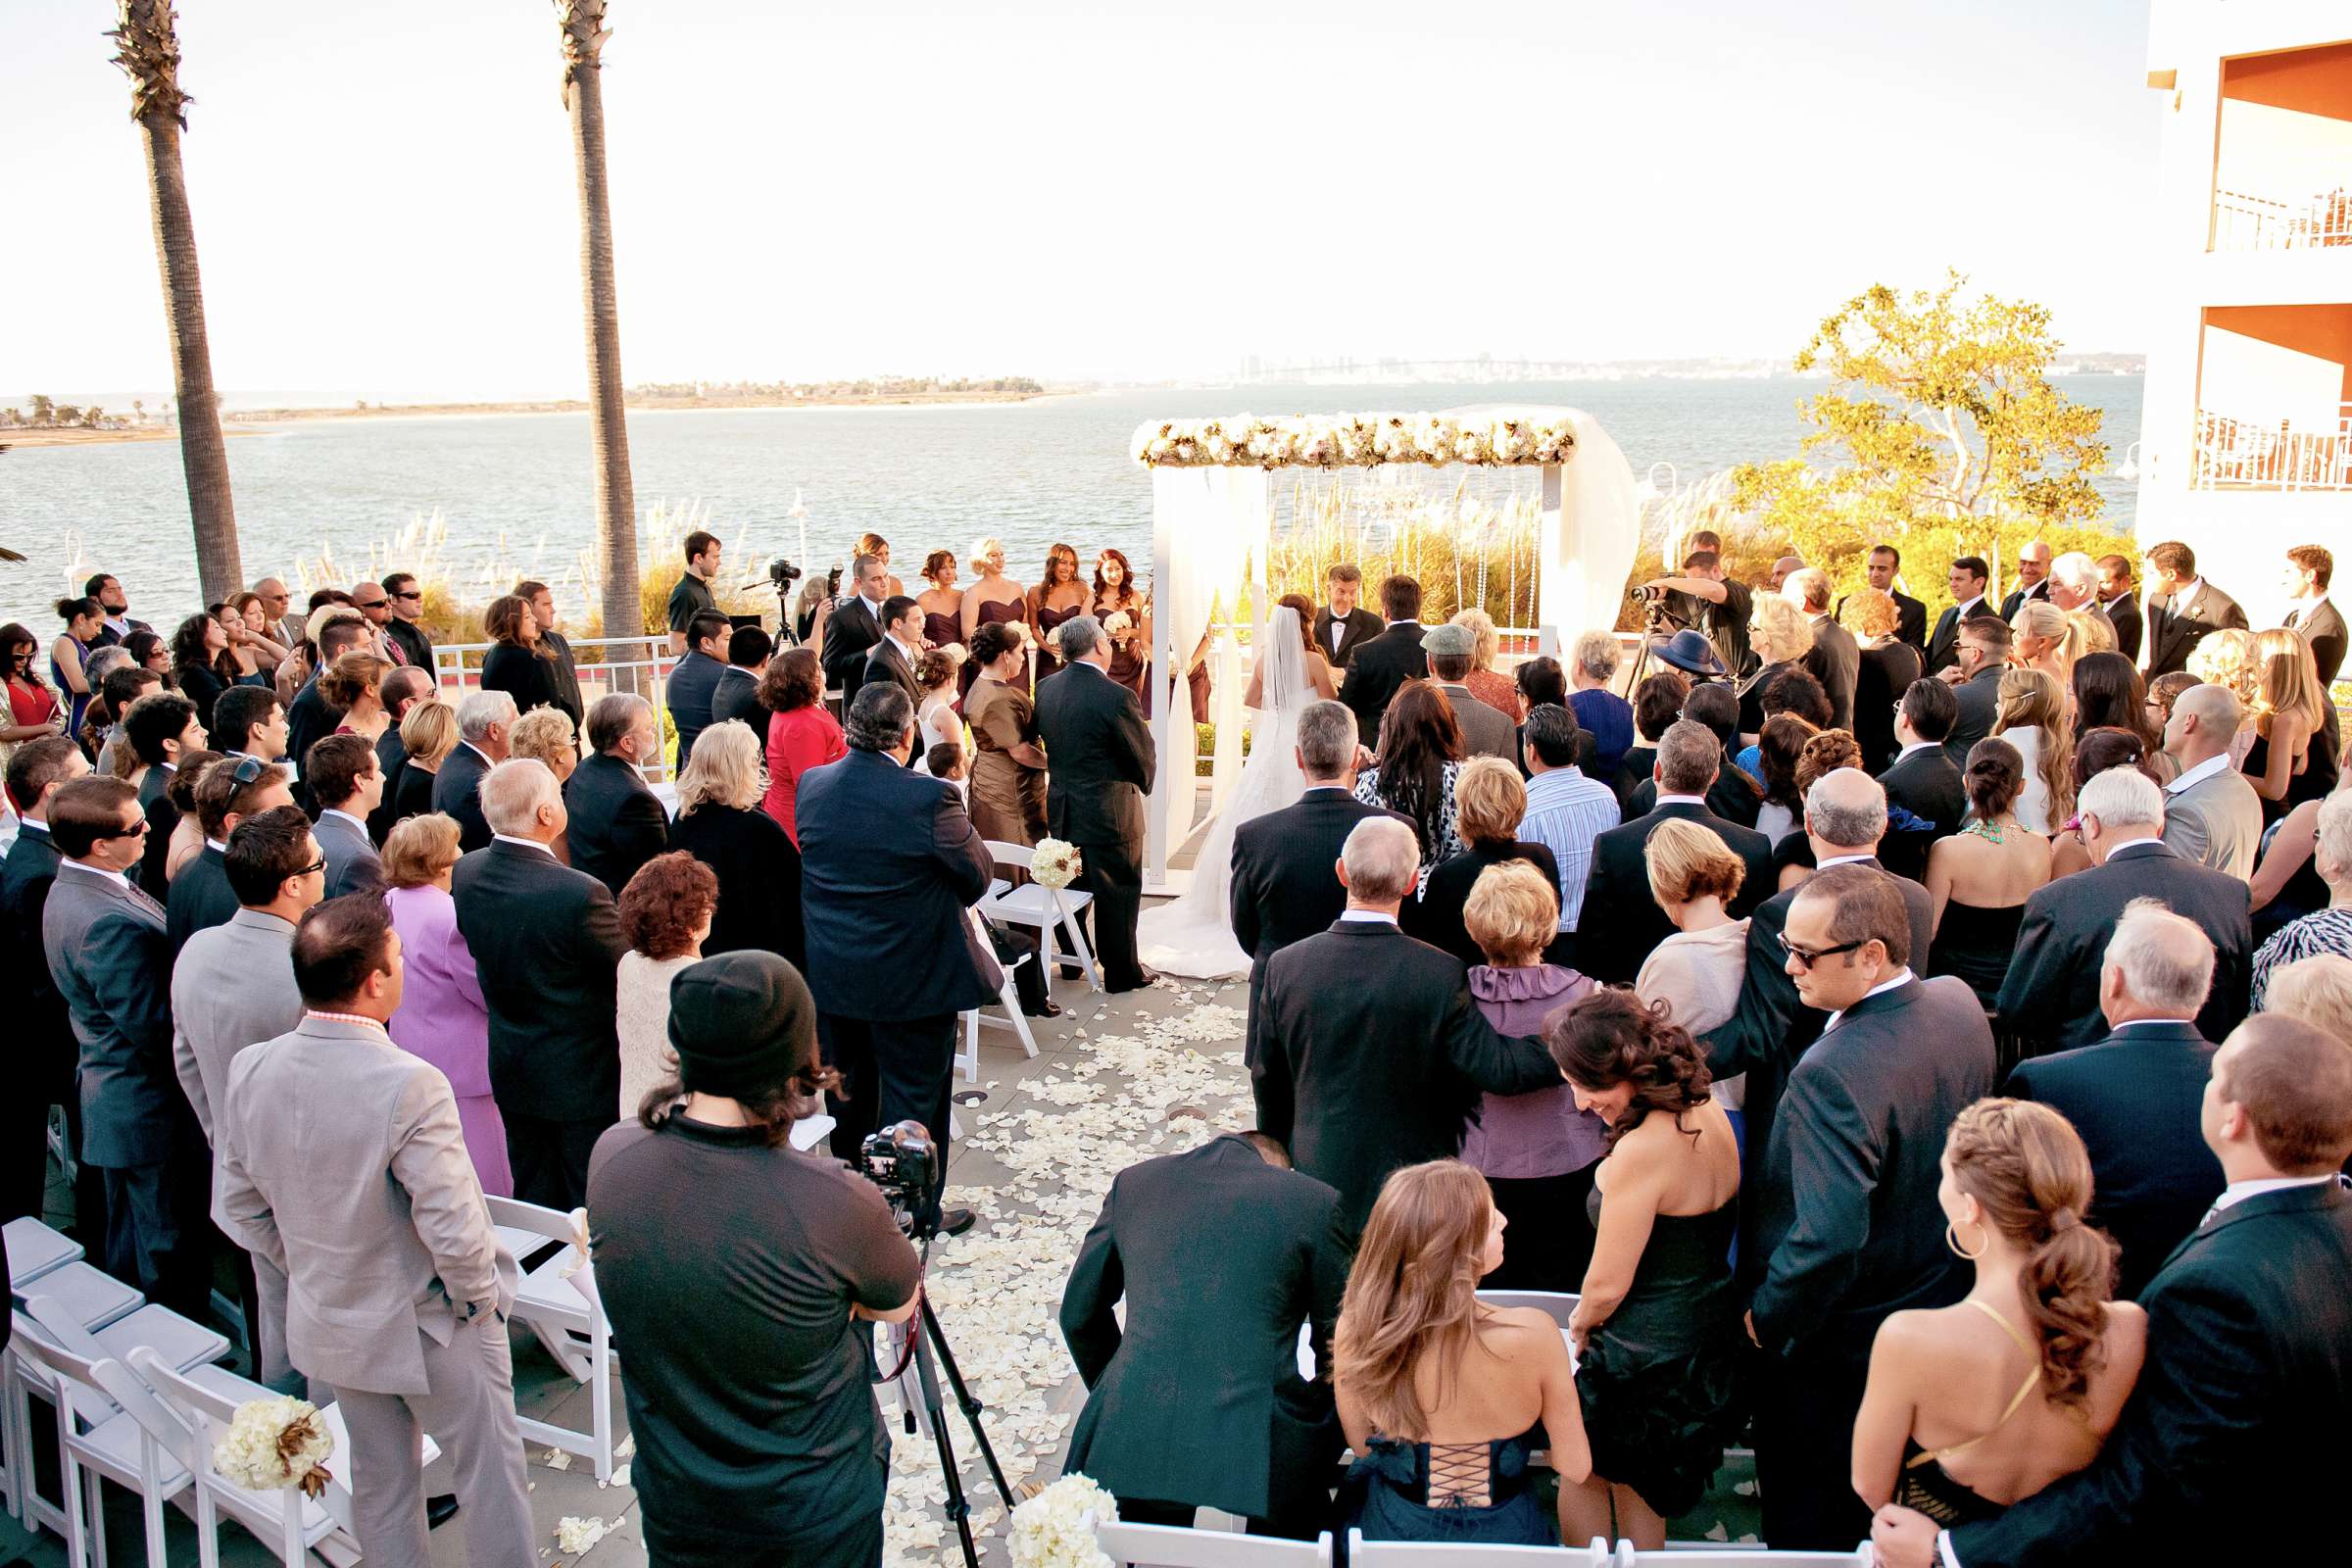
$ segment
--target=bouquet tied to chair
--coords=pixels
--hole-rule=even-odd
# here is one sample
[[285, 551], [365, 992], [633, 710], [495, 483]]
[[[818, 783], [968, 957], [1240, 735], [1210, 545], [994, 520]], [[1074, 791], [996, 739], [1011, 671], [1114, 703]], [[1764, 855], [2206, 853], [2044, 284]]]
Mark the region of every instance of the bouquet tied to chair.
[[315, 1405], [300, 1397], [280, 1396], [247, 1400], [238, 1407], [228, 1428], [216, 1445], [213, 1455], [214, 1466], [224, 1479], [251, 1492], [267, 1492], [297, 1486], [309, 1499], [320, 1497], [332, 1476], [324, 1464], [334, 1451], [334, 1439]]

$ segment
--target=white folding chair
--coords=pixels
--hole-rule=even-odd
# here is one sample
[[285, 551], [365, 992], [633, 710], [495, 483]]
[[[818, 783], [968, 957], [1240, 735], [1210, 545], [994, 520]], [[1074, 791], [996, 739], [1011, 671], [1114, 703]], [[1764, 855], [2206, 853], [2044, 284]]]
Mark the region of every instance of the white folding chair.
[[[8, 1493], [11, 1513], [21, 1522], [35, 1528], [46, 1527], [63, 1534], [64, 1515], [41, 1498], [26, 1466], [20, 1477], [18, 1455], [31, 1452], [29, 1414], [30, 1395], [38, 1390], [47, 1398], [48, 1379], [37, 1366], [11, 1357], [0, 1372], [0, 1428], [7, 1436], [9, 1452]], [[37, 1282], [66, 1317], [82, 1329], [96, 1329], [123, 1317], [143, 1303], [142, 1294], [85, 1262], [74, 1260], [45, 1271]]]
[[518, 1288], [513, 1314], [527, 1324], [563, 1369], [590, 1389], [592, 1425], [586, 1433], [520, 1416], [517, 1425], [523, 1437], [592, 1459], [598, 1482], [611, 1481], [613, 1465], [610, 1325], [596, 1288], [592, 1263], [570, 1217], [549, 1208], [507, 1198], [486, 1197], [491, 1218], [502, 1234], [527, 1233], [535, 1247], [540, 1239], [562, 1242], [563, 1248], [533, 1268]]
[[1639, 1551], [1628, 1542], [1619, 1542], [1615, 1568], [1873, 1568], [1877, 1558], [1867, 1540], [1851, 1550], [1832, 1551], [1728, 1546], [1710, 1543], [1668, 1544], [1662, 1550]]
[[[1000, 962], [1003, 972], [998, 1001], [1005, 1012], [1004, 1019], [987, 1015], [978, 1006], [961, 1013], [962, 1045], [954, 1061], [967, 1083], [978, 1081], [978, 1044], [982, 1024], [1012, 1028], [1018, 1036], [1028, 1057], [1035, 1058], [1039, 1051], [1019, 1001], [1015, 973], [1020, 965], [1031, 961], [1031, 956], [1024, 953], [1009, 965]], [[984, 921], [976, 909], [968, 914], [984, 946], [989, 940]]]
[[101, 1482], [109, 1480], [139, 1494], [149, 1568], [166, 1568], [163, 1504], [188, 1489], [191, 1478], [187, 1468], [152, 1439], [108, 1387], [117, 1377], [132, 1382], [113, 1357], [93, 1361], [22, 1329], [29, 1320], [20, 1313], [11, 1351], [41, 1371], [55, 1394], [58, 1413], [58, 1454], [63, 1535], [67, 1543], [69, 1568], [103, 1568], [107, 1560]]
[[230, 1482], [214, 1468], [211, 1456], [246, 1398], [268, 1396], [269, 1391], [253, 1384], [249, 1395], [180, 1374], [146, 1349], [132, 1351], [125, 1377], [120, 1368], [101, 1367], [102, 1384], [152, 1439], [194, 1477], [194, 1498], [200, 1568], [219, 1568], [218, 1519], [223, 1514], [241, 1525], [290, 1568], [309, 1568], [308, 1553], [316, 1547], [331, 1560], [356, 1561], [359, 1546], [347, 1528], [351, 1483], [349, 1436], [337, 1429], [337, 1447], [327, 1466], [333, 1478], [324, 1496], [314, 1501], [293, 1487], [256, 1493]]
[[11, 1292], [22, 1295], [34, 1280], [83, 1256], [82, 1246], [34, 1217], [21, 1216], [0, 1227], [0, 1239], [4, 1239]]
[[[1035, 929], [1039, 934], [1040, 960], [1044, 965], [1050, 982], [1063, 956], [1055, 941], [1056, 931], [1067, 937], [1070, 945], [1069, 957], [1080, 964], [1094, 990], [1102, 990], [1102, 977], [1076, 917], [1092, 901], [1092, 895], [1080, 890], [1048, 888], [1032, 880], [1002, 894], [992, 893], [982, 898], [977, 908], [991, 918]], [[1028, 871], [1035, 852], [1022, 846], [999, 841], [984, 841], [995, 864]]]
[[1333, 1536], [1325, 1531], [1312, 1543], [1171, 1526], [1107, 1523], [1097, 1525], [1097, 1544], [1113, 1562], [1131, 1564], [1138, 1568], [1330, 1568], [1333, 1558]]
[[1475, 1294], [1479, 1301], [1491, 1306], [1514, 1308], [1534, 1307], [1543, 1310], [1552, 1317], [1564, 1333], [1567, 1329], [1580, 1300], [1580, 1296], [1573, 1293], [1481, 1290]]
[[1358, 1529], [1349, 1531], [1349, 1562], [1357, 1568], [1609, 1568], [1618, 1560], [1608, 1542], [1596, 1537], [1584, 1548], [1551, 1547], [1509, 1544], [1467, 1544], [1428, 1542], [1366, 1542]]

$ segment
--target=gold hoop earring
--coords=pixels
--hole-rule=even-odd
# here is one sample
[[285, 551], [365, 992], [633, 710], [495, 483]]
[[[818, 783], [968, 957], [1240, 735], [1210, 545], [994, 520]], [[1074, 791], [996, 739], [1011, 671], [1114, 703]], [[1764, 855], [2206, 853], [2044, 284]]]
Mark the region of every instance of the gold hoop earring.
[[1956, 1234], [1956, 1222], [1947, 1222], [1944, 1237], [1948, 1250], [1962, 1259], [1973, 1261], [1983, 1254], [1987, 1244], [1983, 1227], [1979, 1224], [1980, 1242], [1975, 1250], [1964, 1250]]

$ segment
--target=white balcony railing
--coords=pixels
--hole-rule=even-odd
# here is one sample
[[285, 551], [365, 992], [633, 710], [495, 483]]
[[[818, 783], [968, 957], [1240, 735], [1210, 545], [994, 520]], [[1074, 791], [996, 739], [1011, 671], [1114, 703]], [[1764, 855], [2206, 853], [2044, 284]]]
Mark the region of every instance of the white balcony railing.
[[2352, 492], [2352, 402], [2340, 406], [2332, 428], [2295, 429], [2286, 421], [2260, 423], [2202, 409], [2196, 414], [2192, 489], [2239, 488], [2286, 491]]
[[2247, 192], [2217, 189], [2214, 194], [2210, 250], [2230, 252], [2352, 246], [2352, 187], [2286, 200]]

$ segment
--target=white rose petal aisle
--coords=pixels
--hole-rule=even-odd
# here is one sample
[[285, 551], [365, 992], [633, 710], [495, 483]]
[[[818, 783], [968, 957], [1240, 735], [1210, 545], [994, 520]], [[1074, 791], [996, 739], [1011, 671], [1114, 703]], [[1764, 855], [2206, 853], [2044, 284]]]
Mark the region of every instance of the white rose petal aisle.
[[233, 1484], [252, 1492], [270, 1492], [298, 1486], [307, 1497], [318, 1498], [332, 1478], [324, 1463], [334, 1452], [334, 1440], [315, 1405], [296, 1396], [251, 1399], [238, 1406], [230, 1424], [216, 1445], [212, 1459], [217, 1472]]
[[[1180, 988], [1162, 981], [1152, 1000], [1176, 1004], [1161, 1017], [1128, 1004], [1134, 997], [1090, 997], [1071, 1017], [1069, 1051], [1023, 1063], [991, 1099], [1014, 1108], [964, 1114], [968, 1146], [1007, 1170], [996, 1188], [951, 1186], [947, 1201], [970, 1204], [979, 1218], [971, 1232], [936, 1246], [926, 1285], [968, 1384], [986, 1406], [984, 1420], [1009, 1483], [1020, 1490], [1064, 1445], [1080, 1399], [1055, 1396], [1076, 1374], [1057, 1327], [1060, 1298], [1073, 1259], [1117, 1172], [1140, 1159], [1176, 1152], [1249, 1125], [1248, 1084], [1240, 1050], [1245, 1012], [1207, 1000], [1214, 987]], [[885, 1565], [960, 1563], [956, 1541], [942, 1512], [946, 1494], [934, 1445], [906, 1435], [894, 1416], [889, 1425], [893, 1448], [885, 1528]], [[1006, 1521], [958, 1412], [948, 1415], [983, 1555], [1004, 1561]]]

